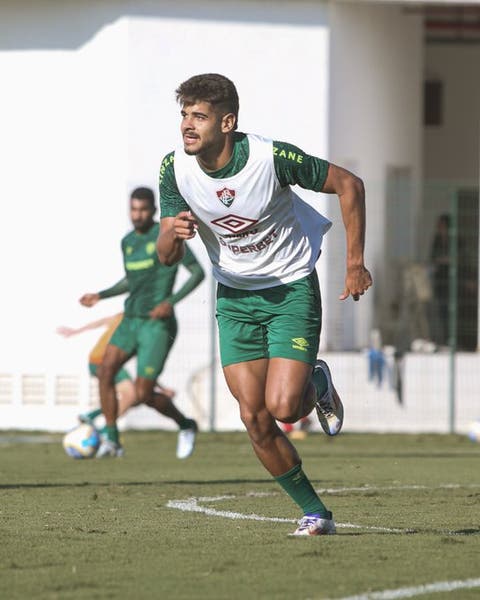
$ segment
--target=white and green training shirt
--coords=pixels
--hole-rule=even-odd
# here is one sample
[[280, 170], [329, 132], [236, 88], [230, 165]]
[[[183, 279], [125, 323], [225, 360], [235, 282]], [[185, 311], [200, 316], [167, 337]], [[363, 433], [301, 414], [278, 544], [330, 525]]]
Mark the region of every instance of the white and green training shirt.
[[174, 216], [184, 210], [191, 210], [199, 222], [198, 232], [207, 249], [217, 281], [230, 287], [241, 289], [262, 289], [295, 281], [311, 273], [319, 256], [323, 236], [331, 225], [329, 221], [297, 196], [289, 186], [297, 184], [306, 189], [321, 191], [328, 173], [328, 161], [307, 155], [295, 146], [270, 140], [257, 135], [235, 133], [233, 157], [225, 167], [213, 173], [207, 173], [201, 169], [195, 156], [188, 155], [180, 148], [164, 157], [160, 171], [160, 197], [161, 217]]

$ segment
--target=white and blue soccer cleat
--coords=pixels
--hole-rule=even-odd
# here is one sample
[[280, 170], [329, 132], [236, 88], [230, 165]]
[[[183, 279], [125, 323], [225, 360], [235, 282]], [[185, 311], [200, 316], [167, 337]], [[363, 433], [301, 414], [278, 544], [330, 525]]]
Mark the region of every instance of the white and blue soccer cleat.
[[336, 526], [331, 514], [330, 512], [328, 517], [322, 517], [318, 515], [306, 515], [298, 522], [298, 526], [294, 533], [289, 534], [290, 537], [305, 536], [330, 535], [336, 534]]
[[324, 360], [317, 360], [314, 369], [314, 376], [316, 371], [322, 371], [327, 381], [327, 389], [323, 396], [315, 401], [315, 407], [320, 424], [325, 433], [330, 436], [338, 435], [343, 425], [344, 412], [343, 405], [338, 394], [333, 385], [330, 371], [328, 366]]

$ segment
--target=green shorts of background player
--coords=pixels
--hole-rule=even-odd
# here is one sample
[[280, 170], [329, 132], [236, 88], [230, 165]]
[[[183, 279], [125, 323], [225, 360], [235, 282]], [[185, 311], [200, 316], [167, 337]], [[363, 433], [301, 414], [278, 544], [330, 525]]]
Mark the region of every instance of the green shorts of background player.
[[[126, 368], [122, 367], [115, 377], [115, 387], [118, 400], [118, 417], [123, 416], [129, 409], [138, 405], [136, 396], [134, 380]], [[97, 408], [80, 414], [78, 418], [80, 422], [95, 424], [95, 420], [102, 414], [101, 408]], [[166, 401], [175, 397], [175, 390], [168, 388], [157, 382], [155, 388], [155, 394], [158, 396], [164, 396]], [[91, 376], [98, 378], [99, 365], [94, 363], [89, 363], [88, 368]], [[99, 430], [102, 434], [102, 429]]]
[[136, 355], [137, 365], [137, 377], [155, 381], [163, 370], [166, 361], [177, 335], [177, 322], [174, 316], [164, 319], [157, 320], [135, 317], [124, 317], [110, 339], [110, 345], [117, 347], [128, 357]]
[[[137, 376], [135, 380], [135, 404], [143, 403], [155, 409], [161, 414], [175, 421], [180, 429], [177, 445], [177, 458], [187, 458], [192, 452], [197, 427], [195, 421], [188, 418], [180, 412], [173, 402], [172, 397], [156, 386], [156, 381], [162, 371], [177, 334], [177, 322], [174, 316], [163, 319], [151, 319], [124, 316], [119, 325], [111, 337], [101, 369], [100, 385], [106, 381], [111, 389], [111, 383], [118, 375], [118, 365], [123, 364], [133, 356], [137, 357]], [[108, 441], [112, 441], [117, 444], [115, 455], [120, 457], [123, 453], [123, 449], [118, 450], [117, 428], [110, 427], [107, 423], [105, 431]], [[120, 414], [121, 406], [119, 397], [117, 418]], [[111, 363], [109, 357], [114, 358]], [[99, 454], [99, 458], [105, 457]]]

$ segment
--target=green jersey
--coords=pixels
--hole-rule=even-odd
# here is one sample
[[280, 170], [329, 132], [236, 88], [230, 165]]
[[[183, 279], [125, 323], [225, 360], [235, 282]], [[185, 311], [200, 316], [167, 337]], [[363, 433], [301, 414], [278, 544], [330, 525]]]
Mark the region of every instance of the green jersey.
[[[121, 241], [121, 246], [126, 277], [110, 288], [99, 292], [101, 298], [111, 297], [128, 291], [129, 294], [125, 302], [124, 313], [126, 317], [149, 317], [149, 312], [156, 306], [165, 301], [175, 304], [200, 283], [204, 276], [203, 270], [187, 245], [184, 257], [181, 262], [173, 266], [166, 266], [160, 263], [156, 250], [156, 241], [159, 234], [159, 223], [155, 222], [147, 232], [139, 233], [134, 230], [128, 233]], [[190, 277], [177, 293], [173, 292], [178, 268], [181, 263], [190, 271]]]

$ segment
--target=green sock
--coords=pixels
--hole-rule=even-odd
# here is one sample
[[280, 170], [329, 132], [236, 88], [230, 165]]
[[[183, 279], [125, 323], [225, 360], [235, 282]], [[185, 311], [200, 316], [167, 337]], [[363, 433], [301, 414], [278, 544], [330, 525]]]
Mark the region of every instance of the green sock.
[[305, 514], [317, 514], [322, 517], [327, 518], [331, 518], [331, 514], [322, 502], [313, 488], [309, 480], [303, 471], [301, 463], [300, 463], [284, 474], [274, 478], [297, 505], [298, 504]]
[[196, 422], [192, 419], [191, 419], [184, 417], [179, 423], [179, 427], [181, 430], [190, 429], [195, 429], [196, 427]]
[[99, 408], [86, 413], [85, 414], [85, 415], [88, 419], [93, 420], [102, 413], [102, 410]]
[[116, 425], [106, 425], [102, 428], [101, 432], [104, 437], [110, 441], [111, 441], [118, 444], [119, 442], [119, 435], [118, 430]]
[[317, 394], [317, 398], [322, 398], [328, 388], [328, 383], [325, 375], [322, 369], [317, 369], [313, 371], [312, 382], [316, 390]]

